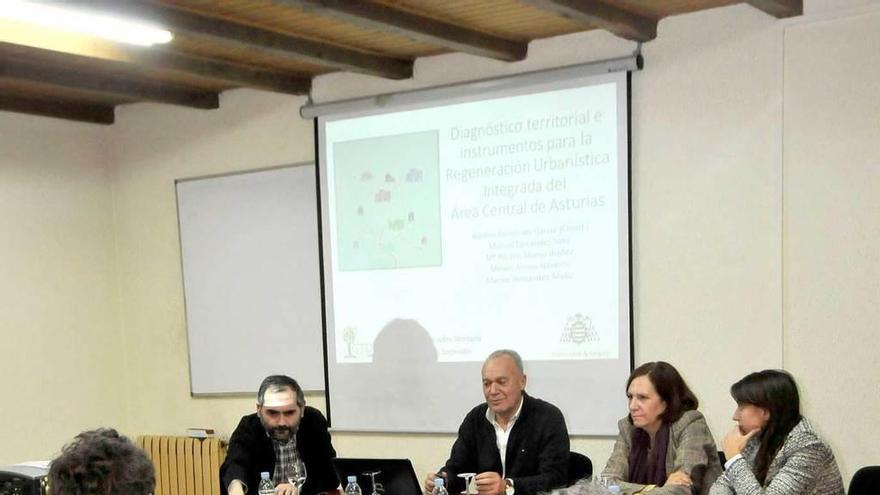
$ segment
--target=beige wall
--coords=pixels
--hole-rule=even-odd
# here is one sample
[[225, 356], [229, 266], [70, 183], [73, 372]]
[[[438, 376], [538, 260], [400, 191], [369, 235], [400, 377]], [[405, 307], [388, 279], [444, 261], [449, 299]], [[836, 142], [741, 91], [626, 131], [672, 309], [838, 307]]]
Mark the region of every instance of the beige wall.
[[[727, 392], [730, 383], [753, 369], [786, 366], [796, 374], [805, 389], [805, 411], [831, 440], [847, 479], [859, 465], [880, 459], [880, 435], [870, 421], [880, 406], [880, 365], [868, 352], [877, 315], [880, 231], [880, 161], [877, 98], [880, 66], [874, 53], [880, 2], [807, 2], [807, 17], [782, 22], [742, 5], [662, 20], [658, 39], [643, 47], [647, 67], [633, 76], [633, 213], [635, 336], [637, 362], [664, 358], [679, 366], [699, 396], [714, 433], [720, 438], [730, 425], [732, 403]], [[125, 351], [125, 367], [109, 361], [100, 368], [107, 375], [126, 376], [125, 409], [114, 416], [95, 416], [89, 400], [69, 404], [70, 413], [99, 422], [117, 420], [132, 433], [179, 433], [189, 425], [213, 426], [228, 435], [240, 415], [254, 408], [250, 398], [190, 398], [185, 327], [173, 183], [175, 179], [312, 160], [312, 124], [297, 117], [303, 99], [250, 91], [224, 93], [219, 111], [197, 111], [147, 104], [120, 108], [117, 124], [107, 131], [109, 177], [99, 174], [104, 188], [112, 186], [115, 226], [101, 229], [103, 237], [116, 233], [116, 264], [103, 267], [109, 277], [118, 276], [119, 300], [109, 295], [100, 320], [120, 317], [123, 339], [108, 350]], [[508, 65], [459, 54], [419, 59], [413, 81], [391, 82], [346, 73], [318, 77], [313, 96], [320, 101], [413, 88], [587, 61], [629, 53], [634, 46], [598, 32], [531, 43], [528, 61]], [[420, 474], [442, 463], [454, 438], [449, 435], [338, 434], [333, 439], [341, 456], [411, 456]], [[576, 438], [573, 445], [601, 467], [611, 449], [610, 438]], [[0, 448], [0, 457], [19, 459], [31, 455], [22, 441], [14, 449]], [[25, 198], [26, 217], [37, 216], [38, 202]], [[44, 358], [47, 362], [65, 355], [58, 348]], [[312, 394], [307, 399], [322, 408], [323, 396]], [[23, 281], [38, 268], [34, 266], [14, 278]], [[51, 162], [33, 148], [37, 163]], [[841, 150], [823, 156], [832, 144]]]
[[118, 315], [111, 190], [102, 127], [0, 112], [0, 270], [0, 350], [0, 465], [24, 460], [49, 458], [78, 431], [106, 424], [125, 427], [122, 344]]
[[116, 164], [113, 175], [120, 284], [120, 306], [125, 328], [125, 347], [134, 351], [127, 355], [126, 369], [139, 393], [126, 394], [127, 416], [137, 432], [180, 433], [188, 426], [212, 426], [229, 433], [244, 412], [253, 412], [254, 399], [191, 399], [174, 180], [253, 168], [267, 167], [311, 160], [313, 152], [312, 123], [301, 119], [298, 113], [302, 98], [248, 91], [232, 91], [222, 95], [220, 109], [213, 111], [193, 111], [146, 104], [123, 108], [109, 134], [111, 160]]

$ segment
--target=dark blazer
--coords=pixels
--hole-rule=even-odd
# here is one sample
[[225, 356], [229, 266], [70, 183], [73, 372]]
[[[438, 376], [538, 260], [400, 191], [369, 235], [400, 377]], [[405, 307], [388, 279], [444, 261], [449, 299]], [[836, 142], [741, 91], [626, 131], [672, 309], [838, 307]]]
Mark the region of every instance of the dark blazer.
[[[247, 486], [247, 494], [256, 494], [261, 471], [274, 473], [275, 455], [272, 442], [262, 425], [258, 415], [254, 413], [243, 417], [230, 438], [226, 459], [220, 469], [221, 495], [227, 495], [227, 488], [232, 480], [239, 479]], [[319, 410], [306, 406], [296, 434], [298, 450], [307, 470], [307, 480], [303, 488], [303, 494], [308, 495], [336, 489], [339, 481], [330, 460], [337, 455], [332, 445], [327, 423]]]
[[[531, 495], [564, 486], [566, 481], [570, 449], [569, 438], [564, 418], [559, 409], [553, 405], [524, 393], [523, 405], [519, 417], [511, 428], [506, 453], [506, 477], [513, 480], [516, 495]], [[478, 473], [490, 471], [502, 473], [501, 458], [497, 448], [495, 430], [486, 418], [487, 404], [483, 403], [470, 411], [461, 425], [449, 459], [439, 472], [446, 473], [450, 493], [458, 493], [464, 490], [463, 479], [456, 477], [458, 473], [473, 472]]]

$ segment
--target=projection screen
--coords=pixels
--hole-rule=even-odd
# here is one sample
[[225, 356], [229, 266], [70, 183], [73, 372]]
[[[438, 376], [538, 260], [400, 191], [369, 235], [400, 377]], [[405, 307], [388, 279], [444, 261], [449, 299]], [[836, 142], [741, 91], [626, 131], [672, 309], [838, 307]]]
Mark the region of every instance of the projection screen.
[[325, 319], [328, 411], [335, 431], [454, 432], [470, 408], [483, 401], [480, 374], [483, 359], [495, 349], [516, 349], [526, 361], [527, 392], [556, 404], [564, 412], [571, 434], [616, 435], [616, 420], [626, 414], [625, 381], [632, 367], [629, 206], [629, 72], [595, 74], [573, 67], [476, 84], [374, 99], [370, 104], [340, 106], [340, 111], [316, 116]]

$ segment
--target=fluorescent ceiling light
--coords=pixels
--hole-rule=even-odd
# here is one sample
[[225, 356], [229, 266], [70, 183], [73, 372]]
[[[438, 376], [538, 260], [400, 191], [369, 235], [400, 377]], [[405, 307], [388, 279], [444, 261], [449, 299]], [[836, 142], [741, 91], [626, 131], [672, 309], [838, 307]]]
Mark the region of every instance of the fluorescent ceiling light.
[[0, 0], [0, 17], [15, 21], [38, 25], [55, 29], [98, 37], [120, 42], [144, 46], [169, 42], [173, 37], [170, 32], [159, 27], [143, 22], [124, 19], [107, 14], [77, 10], [72, 8], [20, 0]]

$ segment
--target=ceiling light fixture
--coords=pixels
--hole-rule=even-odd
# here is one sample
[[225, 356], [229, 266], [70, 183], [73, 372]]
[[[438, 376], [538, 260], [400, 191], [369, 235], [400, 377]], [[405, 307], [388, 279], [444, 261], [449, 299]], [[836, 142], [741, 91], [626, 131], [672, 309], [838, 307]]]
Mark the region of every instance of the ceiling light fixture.
[[146, 46], [170, 42], [173, 37], [170, 32], [159, 27], [145, 22], [125, 19], [102, 13], [79, 10], [72, 8], [21, 0], [0, 0], [0, 17], [19, 22], [38, 25], [55, 29], [102, 38], [124, 43]]

